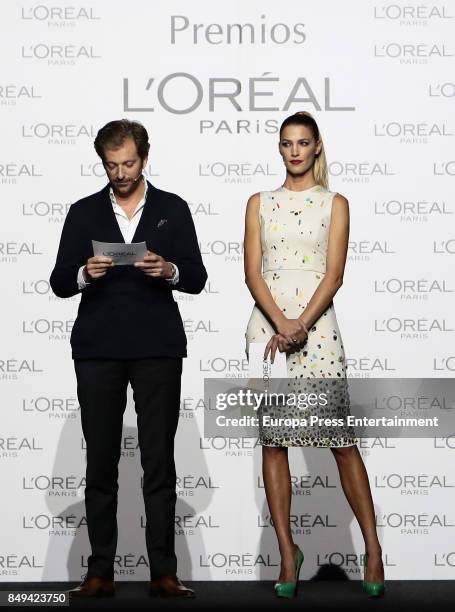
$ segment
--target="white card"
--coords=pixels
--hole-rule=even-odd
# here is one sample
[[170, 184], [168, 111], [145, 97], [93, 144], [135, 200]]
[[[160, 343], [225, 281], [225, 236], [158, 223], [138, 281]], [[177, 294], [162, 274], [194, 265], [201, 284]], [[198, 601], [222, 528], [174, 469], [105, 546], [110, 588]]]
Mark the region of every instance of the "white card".
[[112, 258], [115, 265], [132, 265], [137, 261], [142, 261], [147, 252], [146, 242], [132, 243], [109, 243], [92, 240], [93, 250], [95, 256], [106, 256]]
[[249, 343], [249, 377], [261, 379], [264, 377], [273, 378], [287, 378], [286, 352], [281, 353], [277, 348], [273, 365], [270, 360], [270, 352], [265, 362], [263, 358], [267, 342]]

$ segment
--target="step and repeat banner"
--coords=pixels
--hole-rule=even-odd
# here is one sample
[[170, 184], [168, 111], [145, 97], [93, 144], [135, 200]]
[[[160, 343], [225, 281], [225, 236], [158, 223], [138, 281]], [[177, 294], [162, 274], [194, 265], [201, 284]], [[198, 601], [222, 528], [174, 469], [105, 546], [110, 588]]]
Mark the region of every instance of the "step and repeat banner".
[[[9, 0], [1, 3], [1, 49], [3, 60], [0, 85], [2, 219], [0, 237], [2, 300], [0, 367], [2, 415], [0, 456], [3, 492], [0, 546], [0, 574], [3, 581], [74, 581], [86, 572], [89, 552], [84, 503], [85, 454], [69, 340], [80, 297], [57, 299], [48, 287], [62, 226], [71, 203], [104, 187], [107, 179], [92, 144], [98, 129], [108, 121], [124, 117], [144, 122], [152, 143], [145, 176], [157, 187], [180, 194], [190, 205], [209, 279], [200, 296], [175, 292], [187, 333], [189, 356], [184, 362], [180, 423], [176, 439], [177, 495], [175, 532], [180, 578], [201, 580], [276, 579], [279, 569], [279, 556], [261, 475], [261, 449], [255, 438], [204, 437], [204, 377], [248, 378], [244, 333], [253, 305], [243, 274], [243, 232], [246, 201], [251, 194], [280, 187], [285, 174], [278, 151], [278, 128], [285, 117], [301, 109], [313, 113], [320, 126], [329, 163], [330, 189], [346, 196], [350, 203], [351, 231], [344, 283], [334, 300], [351, 377], [452, 377], [455, 370], [454, 337], [454, 195], [455, 5], [451, 2], [329, 1], [314, 3], [172, 1], [162, 4], [139, 0], [129, 2]], [[421, 439], [361, 438], [358, 445], [369, 472], [387, 579], [447, 579], [453, 576], [455, 519], [454, 435]], [[329, 564], [352, 580], [362, 578], [363, 537], [343, 494], [334, 457], [328, 449], [292, 449], [290, 455], [293, 488], [292, 529], [305, 554], [304, 579], [315, 578]], [[121, 448], [119, 506], [119, 540], [115, 571], [118, 580], [146, 580], [148, 575], [135, 410], [129, 395]], [[395, 406], [398, 415], [407, 398], [398, 398]]]

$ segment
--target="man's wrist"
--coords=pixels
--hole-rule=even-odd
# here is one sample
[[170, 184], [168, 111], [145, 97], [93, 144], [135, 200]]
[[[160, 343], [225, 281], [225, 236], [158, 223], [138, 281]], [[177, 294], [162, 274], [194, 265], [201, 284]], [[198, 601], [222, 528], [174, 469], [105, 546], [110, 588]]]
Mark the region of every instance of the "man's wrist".
[[176, 266], [171, 262], [167, 262], [169, 271], [165, 278], [168, 280], [174, 280], [176, 275]]
[[89, 283], [91, 279], [88, 273], [87, 267], [85, 264], [82, 270], [82, 274], [83, 278], [86, 283]]

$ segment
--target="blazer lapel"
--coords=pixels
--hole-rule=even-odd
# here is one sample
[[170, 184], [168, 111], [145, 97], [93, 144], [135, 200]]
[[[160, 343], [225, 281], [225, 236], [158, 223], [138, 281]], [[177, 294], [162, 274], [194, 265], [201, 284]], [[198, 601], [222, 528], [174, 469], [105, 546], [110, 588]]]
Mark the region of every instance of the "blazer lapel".
[[[147, 195], [139, 222], [135, 232], [132, 239], [132, 242], [140, 242], [146, 240], [146, 229], [149, 225], [150, 221], [153, 216], [154, 212], [154, 208], [153, 204], [155, 188], [147, 181], [148, 186]], [[148, 236], [150, 233], [148, 231]]]
[[101, 198], [100, 202], [98, 222], [97, 227], [99, 227], [102, 233], [102, 237], [98, 238], [94, 237], [93, 239], [105, 242], [119, 243], [123, 243], [125, 242], [114, 212], [112, 206], [109, 194], [110, 185], [108, 184], [100, 193]]

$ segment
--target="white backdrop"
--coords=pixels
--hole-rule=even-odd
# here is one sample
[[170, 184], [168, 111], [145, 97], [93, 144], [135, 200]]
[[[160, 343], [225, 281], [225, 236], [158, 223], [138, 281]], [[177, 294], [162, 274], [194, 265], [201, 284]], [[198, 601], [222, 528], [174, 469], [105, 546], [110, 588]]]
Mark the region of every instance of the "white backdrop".
[[[278, 187], [285, 177], [277, 149], [277, 126], [291, 112], [309, 109], [319, 122], [330, 166], [330, 188], [348, 197], [351, 211], [351, 240], [344, 282], [334, 301], [352, 377], [448, 377], [455, 371], [453, 299], [454, 215], [454, 3], [328, 1], [314, 3], [170, 1], [164, 5], [143, 0], [63, 2], [4, 0], [1, 5], [3, 67], [0, 86], [2, 215], [0, 253], [3, 299], [0, 365], [2, 392], [1, 456], [3, 493], [0, 545], [0, 572], [3, 581], [69, 580], [85, 574], [88, 549], [83, 498], [85, 463], [69, 338], [79, 299], [60, 300], [53, 296], [48, 284], [64, 218], [70, 203], [103, 187], [105, 178], [92, 144], [97, 130], [109, 120], [126, 117], [144, 122], [152, 139], [148, 177], [156, 186], [179, 194], [190, 203], [210, 279], [199, 297], [176, 293], [188, 336], [189, 357], [184, 363], [181, 418], [176, 443], [178, 482], [176, 545], [181, 579], [275, 579], [279, 557], [262, 485], [260, 448], [254, 440], [206, 439], [203, 434], [203, 377], [247, 377], [243, 335], [253, 304], [243, 279], [242, 245], [245, 204], [251, 193]], [[387, 579], [450, 579], [455, 565], [454, 437], [431, 439], [361, 439], [359, 445], [370, 475]], [[305, 552], [303, 578], [311, 579], [326, 562], [338, 565], [352, 580], [363, 577], [358, 565], [364, 549], [360, 530], [341, 491], [336, 464], [326, 448], [290, 452], [294, 483], [293, 522], [296, 539]], [[117, 579], [142, 580], [148, 578], [135, 414], [130, 400], [126, 415], [120, 475]]]

